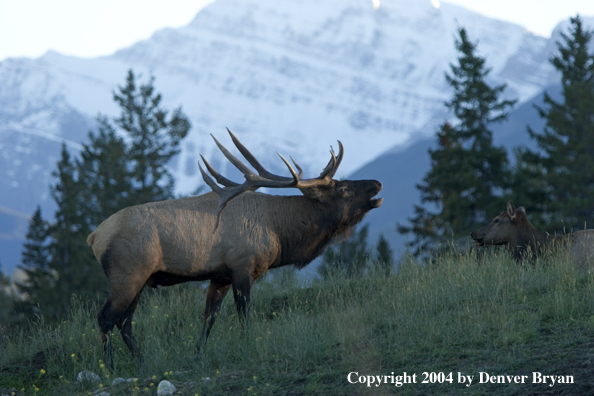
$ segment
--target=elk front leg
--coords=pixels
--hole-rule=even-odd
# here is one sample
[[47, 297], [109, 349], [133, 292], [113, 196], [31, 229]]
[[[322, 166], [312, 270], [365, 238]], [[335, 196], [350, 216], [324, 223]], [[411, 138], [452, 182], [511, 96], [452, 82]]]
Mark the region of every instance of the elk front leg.
[[246, 330], [249, 319], [249, 312], [250, 294], [253, 281], [252, 277], [247, 273], [233, 273], [232, 282], [234, 298], [239, 319], [243, 329]]
[[196, 354], [198, 354], [204, 347], [222, 303], [231, 285], [229, 284], [224, 284], [211, 280], [208, 288], [204, 316], [204, 322], [202, 331], [199, 342], [196, 348]]

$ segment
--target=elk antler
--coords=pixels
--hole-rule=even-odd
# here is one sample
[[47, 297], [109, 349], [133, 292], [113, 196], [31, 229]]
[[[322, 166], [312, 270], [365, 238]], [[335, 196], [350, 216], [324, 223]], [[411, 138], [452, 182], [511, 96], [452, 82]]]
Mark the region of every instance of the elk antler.
[[242, 184], [235, 183], [219, 174], [201, 154], [201, 157], [208, 171], [216, 180], [220, 184], [227, 188], [222, 188], [214, 182], [210, 176], [204, 171], [199, 163], [200, 171], [205, 181], [219, 196], [219, 203], [217, 211], [217, 222], [215, 230], [218, 226], [221, 213], [231, 199], [247, 191], [254, 191], [261, 187], [278, 188], [292, 187], [297, 188], [305, 188], [329, 184], [336, 172], [343, 158], [343, 145], [339, 140], [339, 153], [337, 157], [331, 147], [331, 158], [328, 164], [317, 178], [301, 180], [303, 173], [302, 169], [292, 157], [290, 157], [294, 165], [299, 170], [298, 174], [291, 165], [281, 154], [277, 152], [293, 177], [284, 177], [273, 174], [266, 170], [232, 132], [226, 128], [237, 148], [244, 157], [258, 171], [257, 175], [228, 150], [211, 134], [216, 144], [228, 160], [243, 173], [245, 180]]

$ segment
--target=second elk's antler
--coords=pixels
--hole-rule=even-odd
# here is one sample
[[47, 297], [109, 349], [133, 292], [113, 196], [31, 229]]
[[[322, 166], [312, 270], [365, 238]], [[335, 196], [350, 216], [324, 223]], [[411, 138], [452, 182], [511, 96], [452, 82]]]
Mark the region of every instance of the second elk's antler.
[[217, 213], [217, 228], [219, 223], [221, 213], [229, 201], [235, 197], [247, 191], [254, 191], [261, 187], [276, 188], [284, 188], [291, 187], [300, 189], [326, 185], [332, 180], [342, 160], [344, 151], [342, 143], [338, 140], [339, 152], [337, 157], [331, 147], [331, 158], [328, 164], [317, 178], [303, 179], [303, 171], [294, 159], [290, 157], [298, 172], [290, 164], [281, 154], [277, 152], [293, 177], [278, 176], [267, 171], [231, 131], [226, 128], [237, 148], [244, 157], [256, 170], [259, 174], [256, 174], [229, 151], [211, 134], [216, 144], [228, 160], [244, 174], [245, 181], [241, 184], [229, 180], [215, 170], [201, 154], [201, 157], [208, 171], [223, 188], [216, 184], [208, 174], [204, 171], [199, 163], [200, 171], [205, 181], [219, 196], [219, 203]]

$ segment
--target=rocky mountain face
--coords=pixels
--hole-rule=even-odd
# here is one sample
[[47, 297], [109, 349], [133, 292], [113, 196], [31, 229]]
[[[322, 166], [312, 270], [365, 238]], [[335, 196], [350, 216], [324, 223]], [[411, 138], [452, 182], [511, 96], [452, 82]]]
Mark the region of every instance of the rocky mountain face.
[[[534, 36], [519, 26], [489, 18], [446, 3], [435, 9], [429, 1], [407, 0], [383, 1], [377, 10], [369, 0], [218, 0], [200, 11], [186, 28], [160, 30], [150, 38], [105, 58], [79, 59], [50, 52], [37, 59], [9, 59], [0, 63], [0, 187], [0, 261], [6, 273], [19, 262], [28, 216], [41, 204], [45, 218], [51, 218], [54, 210], [48, 190], [63, 141], [75, 155], [100, 114], [117, 115], [111, 92], [124, 82], [127, 70], [131, 68], [145, 79], [154, 74], [156, 89], [163, 94], [164, 104], [169, 110], [181, 105], [194, 126], [182, 146], [182, 153], [170, 164], [180, 193], [189, 193], [202, 183], [196, 162], [202, 153], [216, 168], [237, 178], [208, 135], [213, 132], [225, 145], [232, 146], [224, 127], [229, 127], [272, 172], [287, 172], [275, 152], [294, 156], [303, 167], [308, 178], [317, 174], [327, 164], [329, 147], [341, 139], [346, 155], [337, 177], [346, 177], [386, 153], [435, 133], [435, 125], [448, 116], [442, 103], [452, 95], [443, 75], [457, 55], [454, 45], [457, 27], [465, 27], [492, 69], [491, 84], [508, 84], [505, 95], [526, 102], [557, 78], [547, 60], [556, 40]], [[402, 202], [396, 180], [383, 196], [386, 203], [412, 208], [412, 202]], [[380, 180], [393, 171], [390, 163], [369, 176]]]

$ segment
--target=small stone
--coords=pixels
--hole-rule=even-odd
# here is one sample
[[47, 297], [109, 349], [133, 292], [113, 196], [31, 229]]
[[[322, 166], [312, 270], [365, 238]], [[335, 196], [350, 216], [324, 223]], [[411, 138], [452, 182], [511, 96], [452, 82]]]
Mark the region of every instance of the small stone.
[[119, 377], [116, 377], [112, 382], [112, 386], [115, 386], [120, 384], [128, 382], [123, 378]]
[[96, 374], [90, 371], [80, 371], [77, 377], [77, 381], [79, 382], [88, 381], [100, 381], [100, 377]]
[[157, 393], [158, 396], [168, 396], [173, 395], [173, 394], [176, 390], [175, 386], [173, 384], [166, 380], [162, 380], [159, 384], [158, 386]]

